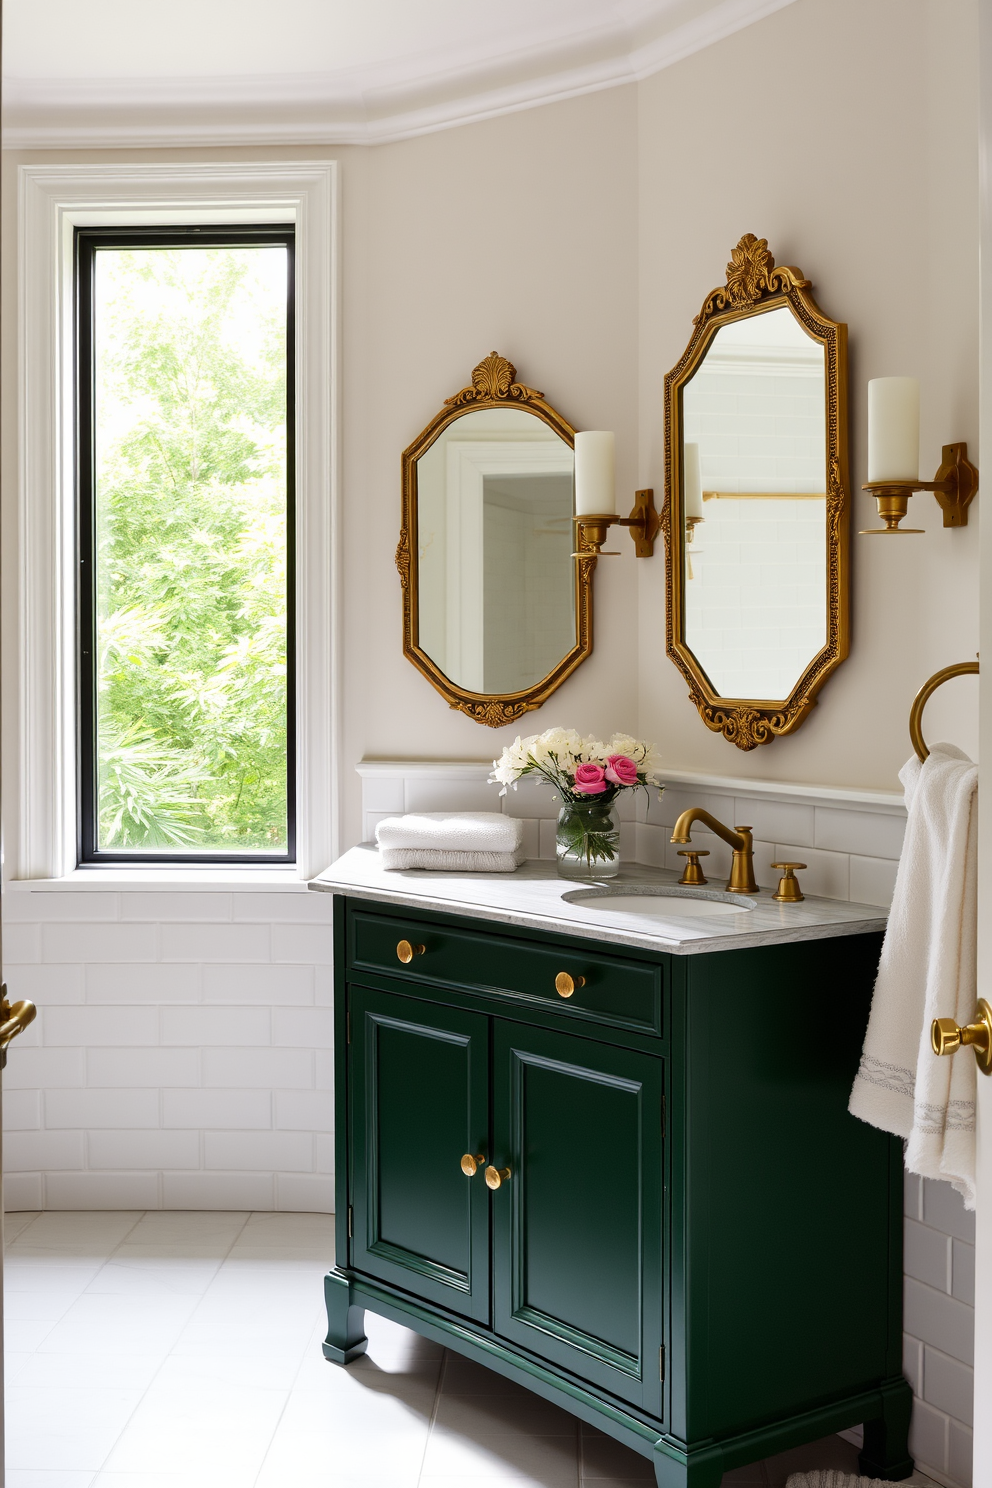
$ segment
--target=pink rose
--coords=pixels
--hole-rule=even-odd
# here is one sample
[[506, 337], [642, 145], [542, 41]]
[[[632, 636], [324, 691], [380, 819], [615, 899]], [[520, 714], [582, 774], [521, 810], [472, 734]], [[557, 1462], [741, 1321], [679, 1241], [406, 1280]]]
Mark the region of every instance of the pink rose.
[[605, 778], [605, 772], [602, 766], [592, 763], [583, 763], [576, 766], [574, 774], [574, 789], [578, 792], [583, 794], [594, 795], [602, 793], [607, 789]]
[[638, 775], [636, 763], [628, 757], [620, 754], [613, 754], [608, 757], [605, 773], [606, 780], [616, 785], [624, 787], [634, 786], [638, 785]]

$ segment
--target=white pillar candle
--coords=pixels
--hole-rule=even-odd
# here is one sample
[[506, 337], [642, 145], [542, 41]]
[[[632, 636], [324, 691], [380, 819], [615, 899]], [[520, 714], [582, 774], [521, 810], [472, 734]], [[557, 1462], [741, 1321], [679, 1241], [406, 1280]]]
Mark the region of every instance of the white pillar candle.
[[919, 419], [920, 395], [918, 379], [909, 377], [888, 377], [870, 380], [868, 384], [868, 484], [883, 484], [888, 481], [919, 480]]
[[698, 443], [684, 443], [683, 448], [683, 488], [684, 518], [703, 518], [703, 506], [699, 448]]
[[576, 516], [616, 514], [615, 482], [615, 437], [612, 431], [586, 431], [575, 434], [574, 464], [575, 482], [575, 512]]

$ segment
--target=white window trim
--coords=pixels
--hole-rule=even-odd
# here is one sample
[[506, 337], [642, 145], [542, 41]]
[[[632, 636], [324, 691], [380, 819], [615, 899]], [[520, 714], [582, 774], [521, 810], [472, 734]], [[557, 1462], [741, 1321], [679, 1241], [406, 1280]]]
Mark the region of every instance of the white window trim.
[[[339, 335], [338, 164], [326, 161], [192, 164], [27, 165], [19, 168], [19, 421], [17, 625], [18, 667], [17, 758], [3, 769], [8, 793], [6, 871], [8, 879], [76, 881], [75, 592], [73, 434], [72, 244], [76, 224], [289, 221], [296, 225], [297, 719], [297, 875], [307, 879], [323, 869], [337, 854], [340, 740], [339, 664], [340, 620]], [[235, 869], [232, 877], [246, 883], [251, 872]]]

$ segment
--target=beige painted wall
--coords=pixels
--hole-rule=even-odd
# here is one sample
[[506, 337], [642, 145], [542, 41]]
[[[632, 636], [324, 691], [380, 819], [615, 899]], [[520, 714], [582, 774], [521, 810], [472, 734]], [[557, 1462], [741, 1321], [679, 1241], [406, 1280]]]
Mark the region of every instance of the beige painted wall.
[[[619, 493], [647, 483], [662, 493], [662, 381], [681, 353], [704, 294], [721, 280], [729, 250], [745, 230], [767, 236], [778, 259], [802, 267], [826, 312], [850, 323], [853, 486], [865, 479], [865, 381], [876, 374], [915, 373], [923, 382], [923, 466], [936, 468], [941, 440], [965, 437], [977, 451], [977, 92], [975, 0], [797, 0], [793, 5], [643, 83], [379, 148], [42, 153], [6, 156], [3, 313], [8, 328], [16, 324], [16, 165], [21, 159], [336, 158], [342, 162], [344, 610], [345, 844], [360, 836], [358, 782], [350, 767], [363, 756], [489, 758], [518, 730], [489, 731], [451, 710], [399, 653], [400, 593], [393, 562], [399, 515], [399, 453], [490, 349], [498, 349], [577, 426], [617, 430]], [[932, 497], [916, 497], [912, 524], [928, 528], [924, 538], [854, 539], [853, 649], [800, 733], [747, 755], [704, 730], [664, 649], [664, 555], [636, 562], [623, 534], [596, 573], [596, 653], [522, 730], [563, 723], [591, 731], [636, 728], [657, 741], [670, 767], [802, 782], [892, 788], [907, 752], [906, 719], [915, 689], [933, 669], [977, 649], [977, 516], [965, 532], [944, 532]], [[5, 344], [3, 429], [5, 734], [8, 790], [16, 782], [16, 446], [14, 337]], [[963, 681], [930, 704], [927, 733], [974, 744], [974, 684]], [[855, 527], [868, 524], [871, 508], [858, 488]]]
[[[825, 313], [848, 323], [850, 338], [851, 482], [855, 492], [853, 527], [876, 526], [873, 503], [859, 489], [866, 476], [866, 380], [877, 375], [919, 375], [922, 385], [921, 475], [936, 471], [942, 442], [964, 438], [977, 451], [977, 5], [967, 0], [796, 0], [795, 4], [639, 85], [641, 289], [640, 306], [641, 478], [663, 485], [663, 376], [680, 357], [705, 294], [723, 281], [728, 252], [746, 230], [767, 238], [776, 260], [801, 267]], [[821, 692], [819, 704], [798, 733], [745, 755], [703, 728], [676, 668], [664, 657], [664, 585], [660, 564], [640, 569], [640, 723], [672, 766], [770, 779], [892, 789], [909, 750], [906, 720], [915, 691], [932, 671], [977, 651], [978, 506], [966, 531], [944, 531], [932, 496], [916, 496], [908, 525], [927, 528], [926, 537], [890, 539], [853, 536], [852, 654]], [[937, 695], [927, 712], [927, 734], [974, 746], [977, 734], [975, 684], [965, 680]]]
[[[539, 388], [574, 426], [616, 429], [620, 489], [635, 489], [637, 397], [636, 89], [628, 87], [382, 148], [5, 153], [4, 321], [16, 326], [16, 166], [23, 161], [334, 158], [342, 163], [344, 615], [345, 845], [360, 836], [360, 784], [350, 767], [363, 756], [491, 758], [518, 729], [486, 730], [450, 708], [401, 655], [399, 583], [393, 560], [400, 518], [400, 454], [450, 395], [469, 382], [473, 366], [494, 348], [513, 360], [523, 381]], [[538, 728], [560, 720], [588, 731], [636, 728], [636, 594], [629, 556], [600, 563], [596, 653], [535, 719]], [[8, 790], [16, 780], [17, 571], [16, 554], [16, 341], [5, 337], [3, 474], [5, 734]]]

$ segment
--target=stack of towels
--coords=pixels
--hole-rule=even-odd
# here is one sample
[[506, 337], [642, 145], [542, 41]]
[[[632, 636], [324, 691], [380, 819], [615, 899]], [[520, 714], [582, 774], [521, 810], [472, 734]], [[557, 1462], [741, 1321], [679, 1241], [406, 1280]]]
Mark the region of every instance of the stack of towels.
[[384, 869], [430, 869], [441, 871], [513, 872], [524, 860], [522, 820], [497, 813], [477, 813], [460, 812], [411, 814], [381, 820], [376, 829], [376, 839]]

